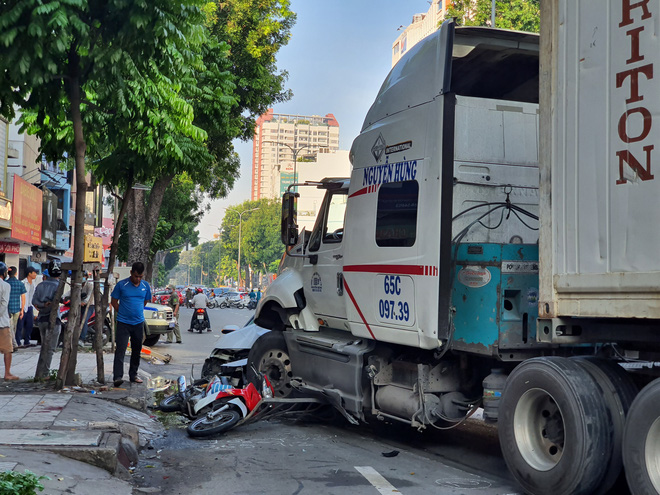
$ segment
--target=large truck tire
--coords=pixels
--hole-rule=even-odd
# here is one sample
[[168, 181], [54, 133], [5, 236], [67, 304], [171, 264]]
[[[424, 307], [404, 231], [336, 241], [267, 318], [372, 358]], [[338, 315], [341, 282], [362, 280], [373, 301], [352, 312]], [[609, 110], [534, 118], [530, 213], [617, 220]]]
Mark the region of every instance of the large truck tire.
[[612, 446], [612, 454], [608, 464], [606, 474], [600, 486], [594, 491], [594, 495], [601, 495], [607, 493], [620, 477], [621, 486], [625, 486], [625, 481], [622, 472], [623, 466], [622, 445], [626, 416], [638, 392], [638, 388], [630, 375], [620, 366], [614, 362], [605, 359], [590, 356], [572, 358], [590, 373], [598, 385], [608, 408], [611, 419], [611, 428], [613, 433]]
[[527, 493], [535, 495], [547, 495], [568, 494], [577, 495], [594, 493], [602, 483], [612, 454], [612, 439], [611, 422], [607, 406], [596, 382], [583, 366], [569, 359], [557, 357], [541, 357], [527, 360], [514, 369], [507, 379], [499, 408], [499, 435], [502, 452], [510, 471]]
[[261, 388], [261, 380], [252, 369], [253, 367], [260, 372], [265, 373], [274, 389], [274, 398], [296, 397], [295, 391], [291, 385], [292, 370], [291, 363], [285, 339], [281, 332], [277, 331], [272, 331], [263, 335], [256, 340], [249, 352], [248, 358], [247, 375], [247, 380], [255, 385], [259, 391]]
[[641, 495], [660, 494], [660, 379], [656, 379], [644, 388], [635, 399], [628, 413], [623, 441], [623, 460], [627, 479], [630, 490], [633, 495]]

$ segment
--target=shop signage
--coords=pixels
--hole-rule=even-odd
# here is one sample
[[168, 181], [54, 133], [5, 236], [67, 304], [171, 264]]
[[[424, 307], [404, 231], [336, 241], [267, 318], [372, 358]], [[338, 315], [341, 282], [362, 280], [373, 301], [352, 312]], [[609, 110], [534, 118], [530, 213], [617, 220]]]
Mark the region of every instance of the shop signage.
[[92, 262], [103, 262], [103, 249], [102, 238], [89, 235], [85, 235], [84, 261], [85, 263]]
[[42, 219], [42, 210], [43, 206], [42, 191], [17, 175], [14, 175], [13, 201], [12, 230], [11, 237], [35, 245], [41, 245]]
[[57, 196], [48, 190], [44, 189], [43, 192], [42, 219], [42, 245], [53, 248], [57, 248], [57, 208], [58, 200]]
[[12, 205], [11, 201], [3, 197], [0, 197], [0, 227], [10, 229], [11, 227], [12, 209]]
[[17, 243], [13, 243], [4, 241], [0, 241], [0, 253], [5, 254], [19, 254], [20, 252], [20, 245]]

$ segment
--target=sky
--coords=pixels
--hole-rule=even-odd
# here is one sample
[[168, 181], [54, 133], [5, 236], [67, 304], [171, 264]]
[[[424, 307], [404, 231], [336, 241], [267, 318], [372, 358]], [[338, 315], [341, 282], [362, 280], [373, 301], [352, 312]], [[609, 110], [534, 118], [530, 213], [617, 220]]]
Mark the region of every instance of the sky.
[[[291, 101], [273, 106], [275, 112], [308, 115], [324, 115], [333, 112], [340, 125], [340, 149], [349, 150], [353, 140], [359, 132], [366, 114], [391, 67], [391, 46], [401, 32], [397, 30], [410, 24], [415, 13], [426, 13], [431, 3], [426, 0], [291, 0], [291, 8], [297, 15], [297, 21], [291, 32], [289, 44], [280, 50], [277, 60], [278, 69], [288, 71], [289, 77], [287, 86], [294, 93]], [[250, 190], [252, 141], [246, 142], [237, 141], [233, 144], [241, 159], [240, 178], [226, 198], [214, 201], [198, 227], [201, 242], [212, 240], [222, 221], [226, 208], [250, 199]]]

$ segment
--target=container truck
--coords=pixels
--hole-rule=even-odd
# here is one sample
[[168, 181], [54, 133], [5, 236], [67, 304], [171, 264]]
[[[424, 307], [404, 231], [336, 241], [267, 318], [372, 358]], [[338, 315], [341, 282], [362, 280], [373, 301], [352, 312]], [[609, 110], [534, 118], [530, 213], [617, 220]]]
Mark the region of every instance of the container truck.
[[[408, 52], [388, 74], [351, 149], [351, 178], [332, 178], [289, 188], [282, 200], [282, 240], [287, 247], [278, 275], [256, 308], [256, 324], [273, 330], [259, 338], [250, 351], [249, 362], [268, 375], [279, 396], [311, 395], [324, 398], [352, 422], [399, 421], [420, 429], [457, 424], [482, 405], [485, 420], [497, 422], [503, 456], [513, 476], [529, 494], [603, 494], [626, 479], [632, 494], [660, 493], [660, 380], [656, 379], [660, 357], [660, 192], [654, 168], [660, 136], [655, 120], [660, 113], [660, 78], [654, 76], [654, 63], [660, 56], [660, 2], [621, 0], [541, 0], [541, 35], [484, 28], [455, 26], [451, 20]], [[296, 200], [308, 186], [326, 190], [313, 231], [297, 232]]]

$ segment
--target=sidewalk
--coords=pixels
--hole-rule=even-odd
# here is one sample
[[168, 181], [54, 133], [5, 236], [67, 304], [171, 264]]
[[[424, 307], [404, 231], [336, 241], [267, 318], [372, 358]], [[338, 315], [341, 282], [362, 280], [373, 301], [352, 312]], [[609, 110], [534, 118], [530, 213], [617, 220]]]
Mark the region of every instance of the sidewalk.
[[[163, 433], [162, 425], [143, 411], [151, 396], [146, 384], [150, 377], [145, 371], [139, 374], [146, 381], [142, 384], [132, 384], [127, 381], [122, 387], [114, 388], [96, 384], [96, 354], [86, 352], [79, 353], [77, 371], [87, 386], [56, 391], [48, 384], [31, 382], [38, 360], [39, 348], [26, 348], [13, 354], [12, 372], [22, 379], [16, 382], [0, 382], [0, 471], [13, 470], [23, 472], [26, 468], [38, 475], [46, 475], [52, 479], [42, 481], [48, 494], [106, 494], [119, 495], [132, 493], [129, 467], [137, 462], [138, 448], [146, 446], [151, 439]], [[105, 354], [106, 381], [111, 382], [112, 354]], [[56, 352], [51, 368], [58, 369], [61, 352]]]

